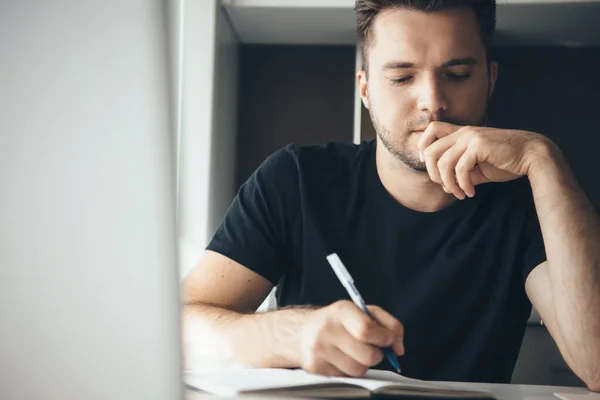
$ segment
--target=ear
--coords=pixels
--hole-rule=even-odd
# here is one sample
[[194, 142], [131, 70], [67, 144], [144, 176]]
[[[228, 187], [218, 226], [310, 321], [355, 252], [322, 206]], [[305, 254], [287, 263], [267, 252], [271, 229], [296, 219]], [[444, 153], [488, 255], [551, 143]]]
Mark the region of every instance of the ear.
[[363, 103], [366, 108], [369, 109], [368, 90], [367, 79], [367, 75], [366, 71], [362, 70], [360, 70], [357, 74], [357, 84], [359, 89], [359, 93]]
[[491, 97], [494, 90], [495, 86], [498, 76], [499, 66], [497, 62], [496, 61], [492, 61], [489, 66], [489, 97]]

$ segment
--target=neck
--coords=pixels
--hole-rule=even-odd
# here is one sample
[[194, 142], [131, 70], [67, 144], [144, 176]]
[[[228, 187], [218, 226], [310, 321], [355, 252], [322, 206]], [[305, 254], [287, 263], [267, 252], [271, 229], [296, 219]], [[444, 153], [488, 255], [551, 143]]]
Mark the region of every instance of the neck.
[[426, 172], [419, 172], [412, 169], [400, 161], [387, 150], [378, 140], [376, 151], [376, 164], [379, 177], [384, 187], [397, 202], [406, 207], [421, 212], [435, 212], [445, 208], [452, 204], [457, 199], [453, 195], [445, 192], [440, 185], [432, 181]]

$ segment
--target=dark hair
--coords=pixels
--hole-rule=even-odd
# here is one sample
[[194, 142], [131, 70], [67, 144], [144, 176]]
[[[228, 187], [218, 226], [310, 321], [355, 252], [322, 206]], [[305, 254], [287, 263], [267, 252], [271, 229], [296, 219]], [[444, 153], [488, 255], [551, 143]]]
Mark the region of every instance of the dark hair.
[[367, 52], [372, 35], [371, 28], [377, 14], [386, 9], [391, 8], [406, 8], [419, 10], [425, 12], [433, 12], [451, 8], [463, 7], [467, 7], [471, 9], [475, 12], [478, 23], [481, 36], [486, 52], [487, 63], [491, 61], [491, 51], [492, 43], [496, 22], [496, 0], [355, 0], [355, 7], [358, 39], [362, 55], [363, 69], [367, 70]]

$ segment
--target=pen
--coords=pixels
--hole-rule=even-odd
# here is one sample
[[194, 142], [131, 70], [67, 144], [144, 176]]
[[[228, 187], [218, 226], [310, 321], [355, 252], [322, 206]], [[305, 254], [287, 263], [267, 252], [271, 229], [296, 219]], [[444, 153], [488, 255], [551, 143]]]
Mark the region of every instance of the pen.
[[[353, 302], [369, 317], [374, 320], [365, 303], [355, 286], [353, 279], [336, 253], [332, 253], [326, 257], [336, 275], [349, 294]], [[399, 375], [401, 373], [400, 364], [391, 346], [383, 348], [383, 352], [389, 362]]]

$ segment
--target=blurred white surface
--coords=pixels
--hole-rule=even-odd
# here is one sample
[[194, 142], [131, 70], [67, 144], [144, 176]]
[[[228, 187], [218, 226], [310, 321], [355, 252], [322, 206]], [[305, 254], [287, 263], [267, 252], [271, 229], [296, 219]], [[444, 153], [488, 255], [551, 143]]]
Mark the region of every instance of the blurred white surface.
[[135, 0], [122, 2], [17, 0], [0, 2], [0, 88], [0, 318], [0, 351], [1, 356], [0, 395], [1, 400], [34, 398], [153, 399], [178, 398], [182, 393], [180, 380], [179, 323], [175, 245], [175, 192], [169, 74], [166, 3], [156, 0]]

